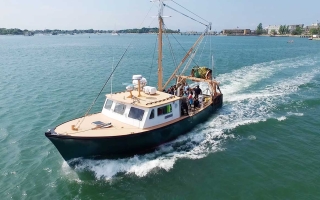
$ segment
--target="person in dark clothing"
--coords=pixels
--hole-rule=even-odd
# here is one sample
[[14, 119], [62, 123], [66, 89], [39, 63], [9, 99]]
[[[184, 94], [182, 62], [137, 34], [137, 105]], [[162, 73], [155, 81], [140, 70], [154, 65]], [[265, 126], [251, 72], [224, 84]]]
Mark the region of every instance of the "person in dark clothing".
[[183, 97], [181, 103], [181, 114], [185, 114], [188, 115], [188, 110], [187, 97]]
[[174, 95], [174, 89], [171, 85], [169, 94]]
[[202, 90], [198, 87], [200, 86], [198, 84], [197, 86], [194, 90], [195, 94], [195, 98], [198, 98], [199, 95], [202, 94]]
[[194, 108], [198, 108], [199, 106], [199, 102], [198, 98], [195, 98], [194, 103]]

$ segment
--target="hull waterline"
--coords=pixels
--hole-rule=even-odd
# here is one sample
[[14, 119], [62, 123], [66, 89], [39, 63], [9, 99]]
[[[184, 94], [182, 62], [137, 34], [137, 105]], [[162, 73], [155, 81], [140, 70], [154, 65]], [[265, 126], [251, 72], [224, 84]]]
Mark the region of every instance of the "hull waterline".
[[154, 149], [164, 143], [171, 141], [193, 129], [197, 125], [206, 121], [216, 110], [222, 106], [223, 100], [223, 96], [222, 94], [216, 97], [220, 99], [214, 103], [195, 115], [188, 117], [170, 125], [149, 131], [139, 133], [120, 136], [89, 137], [78, 137], [67, 135], [60, 135], [51, 130], [46, 132], [45, 135], [55, 146], [59, 152], [66, 161], [76, 158], [82, 157], [83, 158], [114, 158], [127, 157]]

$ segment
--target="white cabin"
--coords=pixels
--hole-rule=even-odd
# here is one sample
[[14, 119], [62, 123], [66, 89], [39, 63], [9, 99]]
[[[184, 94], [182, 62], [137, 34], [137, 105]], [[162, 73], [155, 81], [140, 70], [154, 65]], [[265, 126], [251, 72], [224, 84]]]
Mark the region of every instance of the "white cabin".
[[152, 95], [141, 92], [139, 99], [136, 98], [140, 95], [138, 91], [132, 91], [133, 98], [130, 98], [130, 92], [122, 92], [114, 94], [108, 94], [101, 113], [108, 117], [119, 121], [142, 129], [147, 128], [165, 123], [181, 117], [181, 98], [179, 97], [162, 92], [157, 91], [156, 93]]

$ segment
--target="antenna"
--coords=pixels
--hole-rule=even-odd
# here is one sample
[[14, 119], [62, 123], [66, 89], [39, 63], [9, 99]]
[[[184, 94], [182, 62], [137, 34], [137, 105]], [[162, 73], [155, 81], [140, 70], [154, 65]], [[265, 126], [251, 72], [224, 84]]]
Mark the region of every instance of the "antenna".
[[[112, 95], [113, 81], [113, 75], [112, 73], [111, 80], [111, 95]], [[114, 68], [114, 57], [113, 55], [112, 68], [112, 72]]]
[[[211, 59], [212, 73], [212, 78], [215, 79], [214, 72], [214, 59], [212, 51], [212, 35], [209, 35], [210, 39], [210, 49]], [[211, 29], [211, 25], [210, 23], [210, 27]]]

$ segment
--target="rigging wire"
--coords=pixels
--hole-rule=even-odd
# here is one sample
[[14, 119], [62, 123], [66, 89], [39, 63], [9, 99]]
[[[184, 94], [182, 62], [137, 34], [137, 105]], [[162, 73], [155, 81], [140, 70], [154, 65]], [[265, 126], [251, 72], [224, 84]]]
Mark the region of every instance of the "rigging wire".
[[[207, 28], [208, 26], [208, 25], [201, 22], [181, 12], [173, 8], [168, 5], [163, 3], [163, 5], [183, 15], [201, 24], [206, 26]], [[196, 14], [184, 7], [173, 0], [172, 0], [174, 3], [186, 10], [198, 17], [203, 20], [209, 23], [211, 22], [209, 22]], [[171, 34], [182, 48], [186, 53], [187, 53], [187, 52], [178, 41], [173, 35], [174, 34]], [[196, 66], [200, 66], [195, 62], [195, 60], [191, 58], [192, 62], [194, 62]]]
[[[80, 122], [80, 118], [78, 121], [76, 125], [75, 126], [79, 128], [82, 123], [83, 122], [85, 118], [91, 110], [94, 105], [96, 102], [98, 98], [101, 94], [107, 84], [115, 71], [121, 62], [124, 56], [127, 52], [133, 41], [133, 37], [134, 38], [133, 36], [129, 44], [120, 58], [117, 64], [111, 72], [111, 73], [104, 84], [97, 96], [93, 102], [90, 106], [89, 108]], [[140, 26], [140, 28], [149, 14], [151, 10], [154, 5], [152, 3], [152, 5], [149, 10], [147, 14], [141, 23]]]
[[153, 18], [153, 19], [149, 25], [150, 28], [150, 25], [154, 22], [156, 18]]
[[205, 21], [208, 23], [210, 23], [210, 22], [204, 19], [191, 11], [179, 4], [173, 0], [171, 1], [183, 8], [196, 16]]
[[201, 52], [199, 57], [198, 61], [199, 63], [202, 56], [204, 49], [205, 48], [207, 43], [208, 37], [206, 37], [206, 39]]
[[209, 26], [208, 25], [201, 22], [183, 13], [171, 7], [166, 4], [162, 4], [165, 6], [183, 15], [201, 24], [205, 26]]
[[[112, 91], [113, 87], [113, 74], [111, 77], [111, 87], [110, 85], [111, 94], [112, 96], [113, 89]], [[112, 62], [112, 71], [114, 68], [114, 53], [113, 48], [111, 48], [112, 50], [113, 59]]]
[[78, 127], [80, 127], [80, 126], [84, 119], [88, 114], [91, 110], [93, 106], [96, 102], [98, 98], [102, 92], [108, 82], [113, 75], [114, 71], [116, 70], [124, 56], [128, 50], [131, 45], [131, 43], [130, 43], [123, 54], [122, 55], [120, 59], [117, 64], [112, 71], [107, 80], [101, 89], [99, 93], [89, 108], [85, 114]]
[[153, 65], [153, 63], [155, 59], [154, 60], [156, 50], [158, 37], [156, 37], [156, 39], [154, 49], [152, 61], [150, 68], [149, 79], [150, 80], [151, 80], [151, 76]]
[[203, 36], [200, 41], [200, 42], [198, 42], [196, 46], [193, 48], [192, 47], [192, 52], [189, 56], [189, 58], [183, 69], [181, 73], [182, 75], [185, 71], [186, 70], [187, 70], [190, 65], [192, 61], [192, 59], [194, 59], [199, 49], [201, 43], [202, 43], [203, 39]]
[[209, 63], [209, 65], [211, 60], [212, 72], [212, 76], [215, 80], [214, 71], [214, 58], [212, 52], [212, 36], [210, 36], [210, 53], [211, 59], [210, 57]]
[[[165, 31], [165, 35], [168, 41], [169, 45], [170, 52], [175, 66], [176, 66], [176, 69], [178, 67], [175, 56], [173, 50], [172, 46], [167, 33]], [[167, 29], [167, 28], [165, 24], [164, 25], [166, 31]]]
[[[177, 39], [177, 37], [176, 39], [172, 33], [171, 34], [176, 41], [184, 51], [186, 55], [188, 52], [188, 51], [184, 49], [184, 48], [179, 42]], [[194, 59], [191, 58], [192, 62], [195, 62], [193, 63], [197, 66], [199, 66]]]

